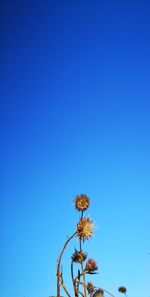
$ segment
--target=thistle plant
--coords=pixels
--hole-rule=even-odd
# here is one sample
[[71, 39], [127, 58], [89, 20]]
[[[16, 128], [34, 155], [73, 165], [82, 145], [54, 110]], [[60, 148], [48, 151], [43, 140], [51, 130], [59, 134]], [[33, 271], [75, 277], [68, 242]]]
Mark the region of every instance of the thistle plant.
[[[80, 214], [79, 220], [76, 226], [76, 228], [72, 235], [68, 238], [64, 245], [58, 258], [57, 265], [57, 274], [56, 272], [57, 280], [57, 297], [61, 297], [61, 294], [62, 289], [68, 297], [72, 297], [67, 288], [64, 282], [63, 273], [61, 263], [64, 254], [65, 248], [66, 250], [68, 244], [72, 239], [76, 237], [78, 244], [78, 248], [75, 248], [73, 253], [70, 259], [70, 279], [72, 283], [73, 291], [74, 292], [73, 296], [76, 297], [82, 296], [83, 297], [103, 297], [106, 293], [112, 297], [116, 297], [112, 293], [105, 289], [94, 285], [93, 282], [86, 280], [86, 275], [92, 275], [96, 274], [98, 270], [98, 266], [94, 258], [87, 258], [87, 253], [83, 249], [85, 241], [91, 239], [93, 235], [94, 230], [94, 226], [93, 222], [91, 218], [84, 215], [84, 212], [89, 208], [90, 204], [90, 199], [84, 194], [80, 194], [82, 195], [77, 195], [73, 201], [76, 212], [77, 210]], [[127, 290], [124, 286], [120, 286], [118, 289], [119, 292], [123, 294], [127, 297]], [[75, 265], [78, 265], [75, 270], [74, 267]]]

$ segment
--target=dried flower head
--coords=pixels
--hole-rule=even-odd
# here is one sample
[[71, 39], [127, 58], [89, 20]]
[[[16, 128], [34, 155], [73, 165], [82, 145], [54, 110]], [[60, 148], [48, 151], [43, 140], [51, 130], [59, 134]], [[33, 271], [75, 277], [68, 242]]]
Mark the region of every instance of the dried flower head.
[[84, 211], [89, 207], [90, 201], [88, 197], [84, 194], [80, 194], [82, 195], [77, 195], [74, 201], [75, 209], [78, 211]]
[[104, 295], [104, 291], [102, 289], [98, 289], [98, 291], [97, 289], [93, 295], [93, 297], [102, 297]]
[[81, 218], [78, 224], [77, 225], [77, 235], [79, 238], [85, 240], [83, 239], [88, 239], [92, 236], [93, 232], [94, 226], [91, 219], [89, 218]]
[[95, 288], [92, 282], [88, 282], [87, 285], [87, 290], [89, 294], [92, 294], [93, 293]]
[[85, 269], [85, 270], [89, 272], [93, 272], [99, 269], [98, 268], [98, 267], [95, 261], [96, 260], [90, 259], [89, 258], [86, 264]]
[[87, 256], [87, 254], [82, 251], [77, 251], [75, 248], [75, 251], [71, 258], [72, 258], [72, 261], [76, 263], [81, 263], [86, 260]]
[[126, 287], [122, 286], [118, 288], [118, 291], [125, 294], [127, 290]]

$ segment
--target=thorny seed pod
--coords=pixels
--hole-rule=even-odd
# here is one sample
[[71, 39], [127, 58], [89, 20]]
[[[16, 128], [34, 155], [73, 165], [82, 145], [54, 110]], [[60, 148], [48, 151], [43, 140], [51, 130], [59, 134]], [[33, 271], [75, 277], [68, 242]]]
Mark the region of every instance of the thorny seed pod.
[[77, 251], [75, 248], [75, 251], [71, 258], [72, 258], [72, 261], [76, 263], [81, 263], [86, 260], [87, 256], [87, 254], [82, 251]]
[[93, 234], [93, 232], [94, 226], [91, 219], [89, 218], [81, 218], [78, 224], [77, 225], [77, 236], [81, 239], [86, 240], [84, 239], [89, 239]]
[[76, 210], [79, 211], [84, 211], [88, 208], [90, 204], [90, 200], [89, 199], [85, 194], [80, 194], [82, 195], [77, 195], [74, 201], [74, 205]]

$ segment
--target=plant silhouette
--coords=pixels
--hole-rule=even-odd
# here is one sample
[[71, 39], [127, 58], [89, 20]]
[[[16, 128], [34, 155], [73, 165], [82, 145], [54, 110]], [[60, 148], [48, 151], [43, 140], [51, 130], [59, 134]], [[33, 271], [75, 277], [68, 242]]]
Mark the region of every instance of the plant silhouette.
[[[57, 297], [61, 297], [61, 291], [63, 291], [68, 297], [72, 297], [67, 288], [64, 282], [63, 273], [61, 263], [65, 249], [66, 249], [69, 242], [76, 236], [78, 243], [78, 248], [75, 248], [70, 260], [70, 280], [72, 284], [74, 295], [74, 297], [80, 297], [78, 296], [87, 297], [87, 296], [94, 297], [104, 297], [105, 293], [112, 297], [116, 297], [113, 294], [104, 288], [98, 287], [95, 286], [92, 281], [87, 281], [86, 276], [87, 274], [92, 276], [98, 272], [98, 266], [94, 258], [87, 258], [87, 253], [83, 250], [84, 242], [92, 238], [94, 230], [94, 226], [93, 222], [91, 218], [84, 215], [85, 211], [89, 208], [90, 204], [90, 200], [88, 196], [84, 194], [79, 194], [81, 195], [77, 195], [73, 201], [74, 207], [80, 214], [79, 220], [77, 223], [75, 231], [73, 233], [67, 240], [64, 244], [60, 254], [58, 258], [57, 265], [57, 270], [56, 274], [57, 278]], [[123, 294], [127, 297], [127, 288], [121, 285], [118, 289], [119, 292]], [[74, 268], [75, 264], [77, 266], [75, 270]]]

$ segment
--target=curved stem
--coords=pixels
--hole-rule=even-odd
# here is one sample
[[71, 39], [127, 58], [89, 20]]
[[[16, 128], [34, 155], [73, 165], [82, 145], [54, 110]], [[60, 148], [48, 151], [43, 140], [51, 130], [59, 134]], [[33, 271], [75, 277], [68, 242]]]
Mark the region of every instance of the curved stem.
[[107, 293], [108, 294], [113, 297], [115, 297], [113, 294], [106, 290], [102, 288], [98, 288], [100, 289]]
[[57, 264], [57, 297], [60, 297], [60, 266], [62, 257], [65, 249], [70, 240], [76, 235], [77, 231], [75, 232], [69, 237], [65, 243], [58, 259]]

